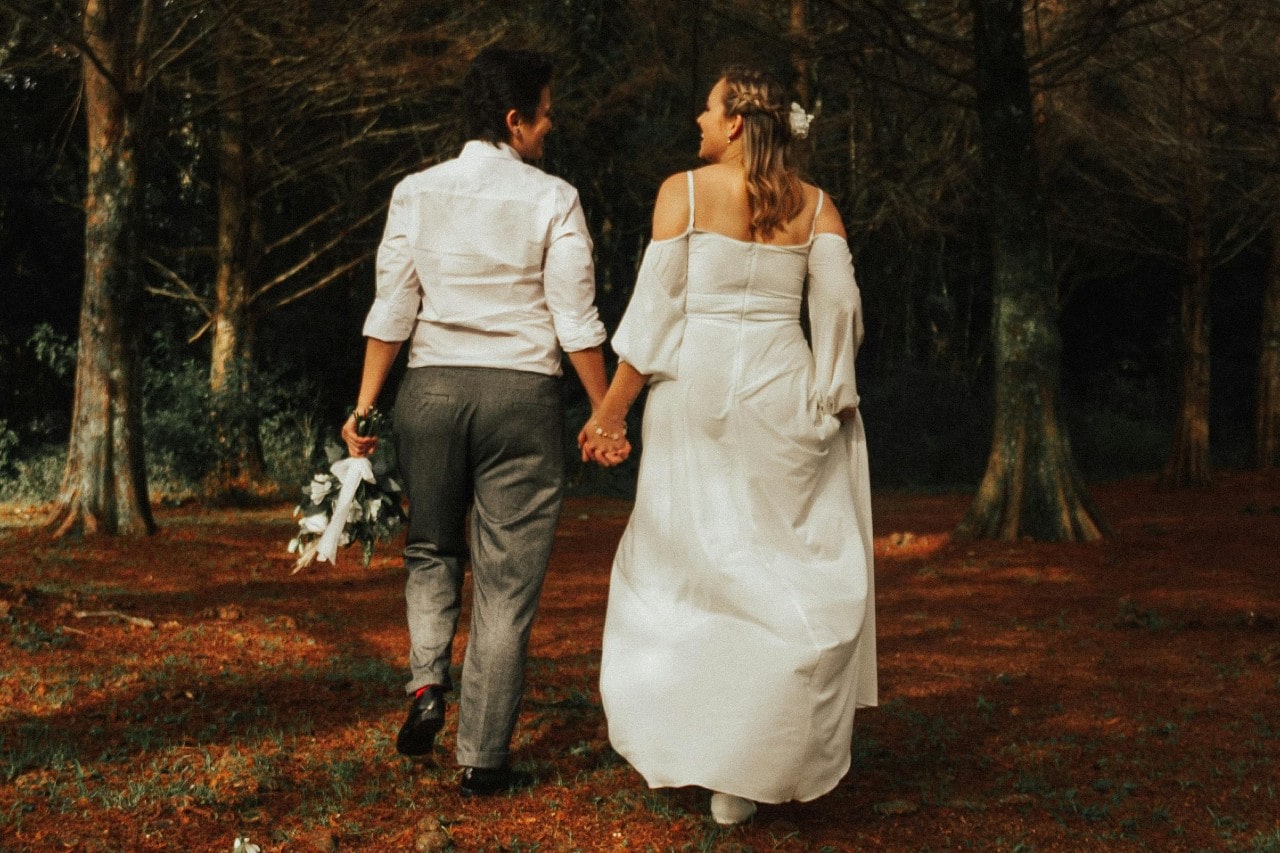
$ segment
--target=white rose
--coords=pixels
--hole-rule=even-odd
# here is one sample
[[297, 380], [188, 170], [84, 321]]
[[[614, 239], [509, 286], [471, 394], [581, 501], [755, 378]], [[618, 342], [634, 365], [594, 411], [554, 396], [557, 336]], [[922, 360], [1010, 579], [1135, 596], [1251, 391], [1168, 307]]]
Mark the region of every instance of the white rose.
[[328, 517], [324, 514], [315, 514], [304, 516], [300, 523], [302, 530], [309, 533], [322, 534], [328, 526]]
[[334, 478], [328, 475], [316, 475], [310, 484], [310, 496], [313, 504], [320, 504], [325, 497], [334, 489]]

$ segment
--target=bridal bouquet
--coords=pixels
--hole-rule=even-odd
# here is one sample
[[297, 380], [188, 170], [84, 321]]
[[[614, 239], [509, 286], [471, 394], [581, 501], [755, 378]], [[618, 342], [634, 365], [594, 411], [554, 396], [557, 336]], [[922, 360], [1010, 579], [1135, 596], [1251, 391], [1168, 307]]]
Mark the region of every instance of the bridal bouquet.
[[[294, 511], [300, 529], [289, 543], [287, 552], [298, 555], [293, 568], [294, 574], [317, 560], [333, 562], [339, 547], [358, 542], [362, 545], [364, 567], [369, 565], [376, 541], [390, 539], [405, 520], [399, 484], [389, 475], [391, 468], [381, 447], [372, 457], [343, 457], [343, 449], [331, 444], [326, 451], [330, 464], [327, 470], [317, 471], [303, 492], [304, 498]], [[374, 408], [363, 416], [357, 416], [356, 430], [359, 435], [376, 435], [386, 423], [386, 418]]]

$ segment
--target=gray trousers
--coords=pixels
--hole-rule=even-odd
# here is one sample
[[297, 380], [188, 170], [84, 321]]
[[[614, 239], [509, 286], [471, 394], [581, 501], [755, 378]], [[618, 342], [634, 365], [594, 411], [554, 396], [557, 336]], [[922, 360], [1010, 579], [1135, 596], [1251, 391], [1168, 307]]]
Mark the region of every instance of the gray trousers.
[[[488, 368], [423, 367], [408, 370], [398, 393], [394, 413], [396, 450], [410, 503], [405, 555], [411, 679], [405, 687], [410, 694], [431, 683], [452, 687], [449, 671], [460, 609], [464, 567], [470, 557], [473, 589], [470, 633], [463, 663], [458, 710], [457, 761], [463, 766], [496, 767], [506, 762], [522, 691], [527, 645], [554, 537], [564, 488], [561, 402], [556, 378], [529, 372]], [[470, 520], [470, 549], [466, 540]]]

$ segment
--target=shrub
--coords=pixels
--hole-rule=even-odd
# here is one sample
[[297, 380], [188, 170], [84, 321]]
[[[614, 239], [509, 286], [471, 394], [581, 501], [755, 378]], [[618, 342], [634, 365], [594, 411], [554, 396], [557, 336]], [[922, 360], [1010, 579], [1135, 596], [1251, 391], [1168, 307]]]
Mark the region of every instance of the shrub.
[[27, 504], [47, 503], [57, 497], [66, 463], [66, 445], [46, 444], [27, 449], [11, 457], [7, 471], [0, 478], [0, 502]]
[[19, 441], [17, 434], [9, 428], [7, 419], [0, 418], [0, 475], [11, 467], [13, 452], [17, 448]]

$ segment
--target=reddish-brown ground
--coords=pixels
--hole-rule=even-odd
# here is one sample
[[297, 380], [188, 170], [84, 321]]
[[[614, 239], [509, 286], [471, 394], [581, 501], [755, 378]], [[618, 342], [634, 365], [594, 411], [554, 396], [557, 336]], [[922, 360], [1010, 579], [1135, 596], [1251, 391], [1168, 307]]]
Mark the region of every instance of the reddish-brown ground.
[[[291, 577], [283, 545], [293, 532], [288, 510], [161, 510], [159, 535], [143, 541], [88, 540], [50, 543], [14, 509], [1, 516], [0, 850], [229, 851], [240, 833], [265, 850], [413, 850], [422, 823], [440, 822], [459, 850], [1205, 850], [1280, 851], [1280, 474], [1227, 473], [1206, 491], [1162, 492], [1146, 480], [1099, 486], [1094, 494], [1115, 530], [1112, 539], [1089, 545], [958, 543], [948, 537], [967, 504], [966, 496], [879, 495], [875, 500], [881, 707], [860, 712], [853, 741], [854, 770], [832, 794], [812, 803], [762, 807], [753, 824], [726, 832], [705, 818], [706, 794], [693, 789], [651, 792], [608, 747], [595, 683], [609, 562], [629, 508], [621, 501], [577, 498], [567, 505], [531, 651], [527, 696], [517, 734], [516, 762], [539, 777], [531, 793], [467, 802], [457, 795], [450, 720], [435, 764], [414, 764], [395, 755], [391, 741], [402, 717], [405, 644], [400, 575], [393, 547], [383, 547], [367, 571], [349, 554]], [[153, 621], [153, 628], [132, 623], [107, 611]]]

